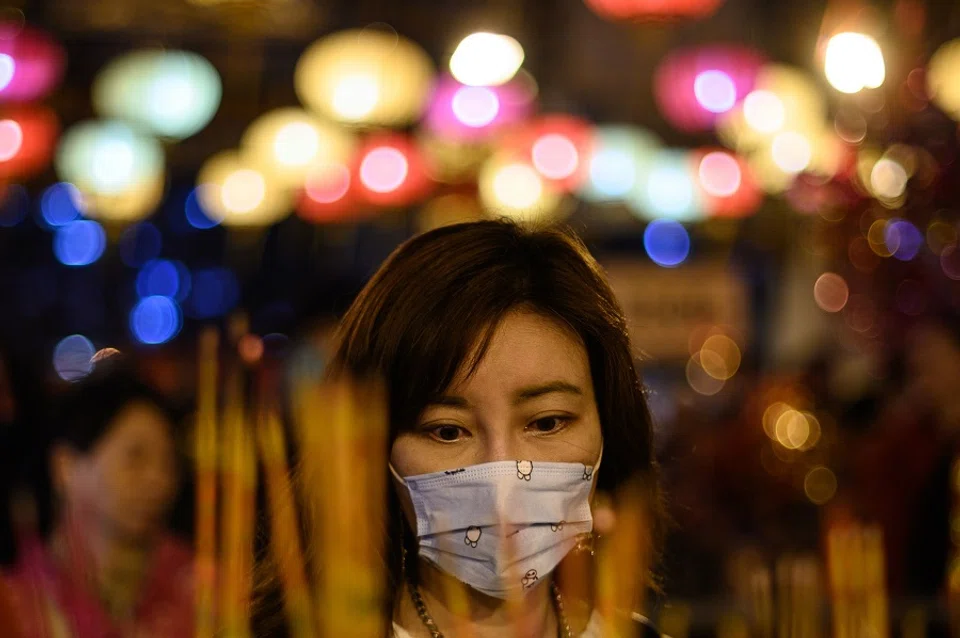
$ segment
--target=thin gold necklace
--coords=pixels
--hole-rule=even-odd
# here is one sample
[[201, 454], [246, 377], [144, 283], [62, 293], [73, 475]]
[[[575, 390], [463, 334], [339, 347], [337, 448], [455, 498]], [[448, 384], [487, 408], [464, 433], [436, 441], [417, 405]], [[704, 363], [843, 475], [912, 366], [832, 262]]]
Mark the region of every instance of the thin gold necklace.
[[[420, 619], [430, 633], [432, 638], [445, 638], [444, 634], [440, 631], [432, 617], [427, 610], [426, 605], [420, 593], [419, 588], [412, 580], [408, 585], [412, 602]], [[564, 611], [564, 605], [562, 595], [555, 581], [551, 581], [550, 586], [558, 621], [558, 638], [574, 638]]]

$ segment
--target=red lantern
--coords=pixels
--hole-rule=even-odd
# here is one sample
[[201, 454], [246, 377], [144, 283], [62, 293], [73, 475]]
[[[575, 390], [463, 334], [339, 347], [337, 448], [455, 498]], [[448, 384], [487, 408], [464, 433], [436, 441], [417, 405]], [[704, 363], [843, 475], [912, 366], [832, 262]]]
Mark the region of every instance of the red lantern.
[[51, 160], [58, 136], [58, 120], [52, 111], [44, 107], [21, 107], [0, 112], [0, 180], [13, 179], [25, 179], [43, 171]]
[[395, 134], [385, 134], [372, 136], [363, 145], [357, 154], [353, 171], [361, 198], [367, 202], [380, 206], [403, 206], [413, 203], [427, 194], [431, 186], [424, 157], [418, 146], [407, 137]]
[[547, 115], [504, 135], [504, 150], [516, 153], [535, 168], [542, 178], [560, 190], [568, 192], [580, 186], [589, 174], [588, 158], [593, 146], [594, 126], [585, 120], [566, 115]]
[[688, 18], [703, 18], [712, 15], [724, 1], [722, 0], [585, 0], [586, 5], [603, 18], [615, 20], [654, 21], [672, 20]]
[[62, 77], [65, 63], [65, 55], [61, 46], [45, 33], [18, 23], [0, 22], [0, 102], [23, 102], [35, 100], [45, 96], [59, 83]]
[[341, 221], [353, 218], [365, 208], [370, 208], [361, 202], [355, 174], [347, 164], [334, 163], [316, 167], [308, 173], [296, 209], [299, 216], [308, 222], [323, 223]]
[[694, 170], [708, 216], [733, 218], [749, 216], [757, 210], [763, 201], [763, 194], [744, 159], [726, 150], [708, 148], [694, 151], [692, 155]]
[[712, 46], [673, 53], [666, 58], [657, 69], [654, 80], [654, 94], [662, 115], [677, 129], [687, 132], [695, 132], [710, 129], [720, 115], [730, 110], [746, 96], [754, 87], [757, 75], [765, 59], [758, 53], [748, 48], [735, 46]]

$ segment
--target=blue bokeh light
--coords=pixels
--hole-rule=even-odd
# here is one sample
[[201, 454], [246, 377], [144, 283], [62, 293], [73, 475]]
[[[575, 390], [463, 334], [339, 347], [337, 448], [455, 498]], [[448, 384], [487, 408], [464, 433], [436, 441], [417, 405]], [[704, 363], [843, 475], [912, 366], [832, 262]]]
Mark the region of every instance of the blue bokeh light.
[[190, 292], [190, 274], [182, 262], [158, 259], [147, 262], [139, 272], [136, 282], [137, 295], [142, 298], [156, 295], [174, 298], [179, 301], [183, 301]]
[[892, 252], [893, 256], [900, 261], [909, 261], [915, 258], [924, 244], [924, 237], [917, 227], [908, 221], [901, 219], [890, 220], [885, 228], [884, 237], [887, 249]]
[[194, 271], [192, 278], [192, 287], [186, 303], [186, 311], [192, 318], [205, 319], [224, 315], [234, 308], [239, 300], [239, 285], [235, 275], [229, 269], [216, 267]]
[[212, 228], [219, 225], [220, 221], [209, 216], [200, 204], [198, 194], [198, 187], [192, 190], [188, 195], [185, 201], [184, 208], [185, 217], [188, 223], [194, 228], [202, 230]]
[[48, 187], [41, 197], [40, 207], [42, 216], [47, 225], [53, 227], [62, 226], [80, 217], [81, 194], [75, 186], [67, 182], [61, 182]]
[[0, 227], [11, 228], [17, 225], [25, 219], [29, 206], [29, 196], [26, 189], [22, 186], [18, 184], [6, 185], [5, 191], [0, 185]]
[[85, 336], [78, 334], [74, 334], [63, 339], [55, 346], [52, 361], [54, 369], [60, 378], [67, 381], [76, 381], [87, 375], [93, 370], [94, 364], [92, 360], [96, 350], [92, 342]]
[[646, 250], [651, 259], [657, 264], [664, 267], [675, 267], [683, 263], [689, 255], [690, 249], [690, 239], [686, 230], [680, 223], [670, 220], [655, 220], [648, 224], [644, 232], [643, 242]]
[[134, 268], [139, 268], [149, 261], [158, 257], [162, 249], [162, 237], [160, 231], [152, 224], [148, 222], [141, 222], [125, 230], [119, 240], [119, 251], [123, 262], [128, 266]]
[[85, 266], [93, 263], [99, 259], [106, 247], [106, 235], [102, 226], [97, 222], [90, 220], [80, 220], [67, 223], [57, 229], [54, 239], [53, 247], [56, 258], [63, 264], [69, 266]]
[[135, 339], [141, 343], [153, 345], [167, 342], [173, 338], [179, 333], [182, 326], [182, 317], [180, 309], [176, 302], [169, 297], [161, 296], [150, 296], [140, 300], [131, 311], [129, 324], [131, 332]]

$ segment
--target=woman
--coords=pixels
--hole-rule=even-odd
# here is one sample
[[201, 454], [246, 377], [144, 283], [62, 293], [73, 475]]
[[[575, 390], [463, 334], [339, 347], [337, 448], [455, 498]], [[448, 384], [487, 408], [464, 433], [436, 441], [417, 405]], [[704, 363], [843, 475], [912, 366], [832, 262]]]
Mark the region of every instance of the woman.
[[20, 610], [23, 637], [111, 638], [120, 636], [169, 637], [192, 634], [191, 554], [187, 548], [166, 534], [164, 520], [177, 493], [179, 474], [172, 419], [162, 398], [134, 377], [115, 357], [98, 363], [96, 371], [68, 391], [58, 411], [57, 432], [49, 462], [58, 504], [53, 530], [46, 542], [34, 537], [23, 537], [18, 564], [6, 584]]
[[[591, 504], [595, 489], [612, 495], [634, 478], [656, 486], [650, 417], [632, 357], [625, 319], [601, 270], [582, 244], [566, 231], [528, 229], [506, 221], [484, 221], [444, 227], [414, 238], [396, 250], [362, 291], [343, 319], [331, 363], [331, 374], [376, 375], [387, 381], [390, 420], [389, 581], [393, 596], [393, 634], [400, 638], [450, 635], [458, 622], [449, 594], [451, 579], [467, 586], [473, 636], [507, 636], [518, 621], [528, 628], [527, 636], [597, 636], [600, 624], [596, 615], [574, 627], [563, 610], [563, 595], [552, 578], [557, 564], [592, 535]], [[653, 487], [649, 506], [659, 512], [658, 495]], [[522, 619], [516, 616], [516, 599], [522, 599]]]

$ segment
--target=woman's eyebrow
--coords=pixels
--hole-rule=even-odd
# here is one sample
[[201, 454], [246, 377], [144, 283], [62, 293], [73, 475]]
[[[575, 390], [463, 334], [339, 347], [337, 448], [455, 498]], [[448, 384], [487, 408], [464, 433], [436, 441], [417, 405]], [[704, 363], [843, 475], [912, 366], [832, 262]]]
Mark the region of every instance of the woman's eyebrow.
[[[583, 397], [584, 393], [580, 387], [570, 382], [558, 380], [542, 384], [524, 387], [515, 392], [513, 404], [516, 405], [550, 393], [565, 393]], [[442, 395], [430, 400], [429, 405], [460, 408], [468, 408], [472, 405], [466, 398], [455, 395]]]
[[519, 389], [515, 394], [514, 405], [548, 394], [555, 393], [561, 393], [572, 394], [583, 397], [584, 393], [577, 385], [564, 381], [557, 380], [543, 384]]

